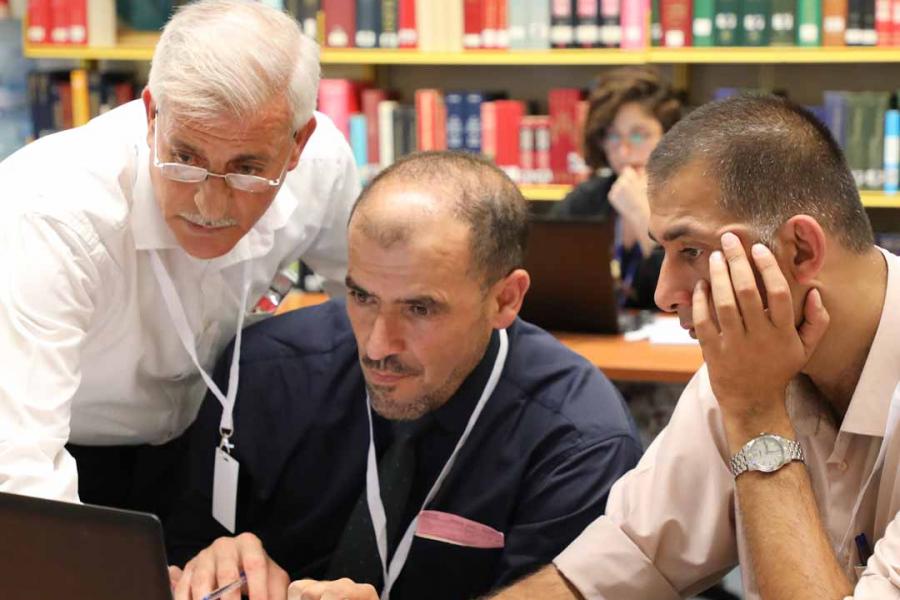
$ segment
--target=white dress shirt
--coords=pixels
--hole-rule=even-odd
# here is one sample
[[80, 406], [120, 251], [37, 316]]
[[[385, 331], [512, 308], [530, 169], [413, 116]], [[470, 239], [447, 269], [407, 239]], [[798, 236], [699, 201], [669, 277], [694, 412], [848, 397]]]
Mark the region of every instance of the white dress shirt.
[[146, 114], [140, 99], [96, 118], [87, 125], [38, 140], [0, 163], [0, 380], [0, 491], [77, 501], [77, 474], [74, 460], [63, 448], [67, 442], [89, 445], [160, 444], [179, 436], [193, 420], [206, 389], [175, 331], [150, 264], [150, 251], [156, 249], [172, 279], [196, 338], [199, 363], [211, 371], [218, 354], [235, 335], [245, 261], [250, 261], [251, 284], [248, 310], [267, 289], [277, 271], [300, 257], [326, 279], [326, 291], [341, 292], [346, 269], [346, 224], [360, 188], [351, 151], [342, 134], [326, 116], [316, 113], [317, 127], [271, 206], [247, 235], [227, 255], [211, 260], [194, 259], [182, 250], [163, 219], [154, 196], [149, 171], [152, 160], [146, 140]]

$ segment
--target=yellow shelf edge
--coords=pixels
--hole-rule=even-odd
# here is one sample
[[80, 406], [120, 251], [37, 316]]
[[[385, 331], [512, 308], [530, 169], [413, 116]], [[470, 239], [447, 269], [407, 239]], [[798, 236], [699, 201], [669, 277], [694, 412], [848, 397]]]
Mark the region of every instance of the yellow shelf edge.
[[900, 194], [889, 194], [881, 191], [861, 190], [860, 194], [863, 205], [868, 208], [891, 208], [900, 209]]
[[520, 184], [519, 188], [523, 195], [527, 200], [546, 201], [561, 201], [568, 193], [573, 186], [565, 184]]
[[399, 49], [351, 49], [323, 48], [321, 52], [321, 64], [357, 64], [368, 65], [379, 64], [410, 65], [578, 65], [604, 65], [640, 64], [646, 62], [646, 53], [641, 50], [600, 49], [592, 50], [566, 49], [554, 50], [472, 50], [444, 52], [428, 52]]
[[837, 47], [708, 47], [704, 48], [692, 47], [690, 48], [652, 48], [647, 51], [648, 62], [660, 64], [728, 64], [745, 63], [766, 64], [809, 63], [814, 64], [900, 62], [900, 47], [861, 47], [857, 48]]

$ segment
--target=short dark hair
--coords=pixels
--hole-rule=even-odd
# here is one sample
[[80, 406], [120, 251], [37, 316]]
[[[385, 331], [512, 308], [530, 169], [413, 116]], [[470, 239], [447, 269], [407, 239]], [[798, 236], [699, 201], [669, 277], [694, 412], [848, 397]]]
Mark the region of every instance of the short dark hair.
[[625, 67], [612, 70], [598, 77], [589, 97], [589, 104], [585, 127], [583, 143], [586, 163], [594, 170], [608, 166], [608, 161], [603, 144], [609, 129], [619, 110], [624, 104], [637, 103], [658, 120], [664, 132], [668, 131], [682, 116], [682, 104], [679, 98], [654, 67]]
[[[517, 186], [503, 171], [488, 161], [472, 154], [448, 151], [429, 151], [405, 156], [378, 174], [358, 198], [350, 218], [351, 222], [375, 191], [389, 185], [399, 185], [438, 193], [447, 203], [452, 215], [470, 227], [472, 272], [483, 277], [483, 285], [488, 286], [523, 265], [528, 226], [528, 205]], [[381, 232], [386, 241], [405, 237], [407, 231]]]
[[841, 151], [827, 127], [805, 109], [783, 98], [773, 96], [745, 95], [703, 105], [691, 113], [668, 132], [652, 153], [647, 168], [651, 195], [660, 193], [661, 186], [688, 164], [700, 160], [705, 173], [717, 182], [720, 193], [719, 205], [724, 211], [756, 228], [764, 242], [771, 243], [776, 230], [793, 215], [806, 214], [813, 217], [848, 249], [862, 253], [874, 244], [872, 230], [853, 178]]

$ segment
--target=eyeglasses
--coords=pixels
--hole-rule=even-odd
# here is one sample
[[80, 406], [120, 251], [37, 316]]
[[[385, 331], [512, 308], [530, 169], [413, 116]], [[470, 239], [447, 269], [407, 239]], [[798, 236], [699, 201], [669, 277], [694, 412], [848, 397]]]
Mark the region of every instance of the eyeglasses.
[[[158, 155], [159, 144], [158, 139], [159, 125], [157, 121], [154, 125], [154, 164], [166, 178], [174, 181], [186, 183], [200, 183], [206, 181], [210, 176], [224, 179], [227, 185], [233, 189], [243, 191], [255, 193], [265, 192], [280, 185], [287, 167], [286, 163], [277, 179], [273, 179], [252, 175], [236, 173], [230, 173], [222, 174], [211, 172], [205, 168], [173, 162], [160, 162]], [[156, 112], [158, 122], [159, 108]]]
[[652, 135], [646, 132], [640, 131], [634, 131], [624, 135], [613, 132], [606, 134], [603, 140], [603, 145], [609, 148], [618, 149], [624, 142], [631, 148], [639, 149], [644, 147], [651, 139]]

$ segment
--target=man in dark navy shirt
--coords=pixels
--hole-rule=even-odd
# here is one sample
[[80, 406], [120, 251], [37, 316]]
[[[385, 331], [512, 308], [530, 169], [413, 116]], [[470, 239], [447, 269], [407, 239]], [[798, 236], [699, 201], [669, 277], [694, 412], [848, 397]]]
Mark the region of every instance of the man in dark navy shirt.
[[[177, 598], [199, 598], [246, 572], [250, 599], [285, 598], [289, 573], [292, 599], [377, 599], [386, 587], [392, 599], [470, 599], [516, 579], [552, 559], [603, 511], [610, 486], [636, 463], [641, 452], [635, 428], [617, 391], [598, 370], [538, 328], [516, 318], [530, 278], [521, 267], [528, 209], [516, 186], [494, 166], [468, 155], [429, 153], [406, 158], [383, 172], [360, 197], [349, 225], [348, 299], [270, 319], [244, 332], [230, 455], [240, 464], [235, 532], [246, 532], [233, 539], [211, 514], [215, 456], [222, 441], [220, 401], [208, 396], [192, 429], [186, 493], [166, 528], [171, 563], [188, 565], [172, 569]], [[221, 360], [215, 378], [226, 382], [231, 359], [229, 351]]]

